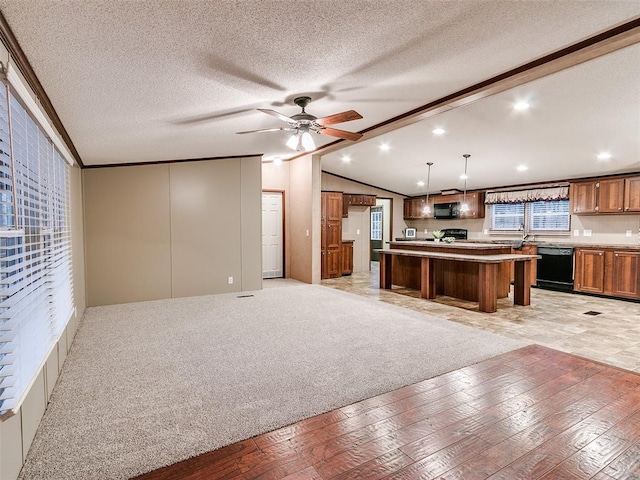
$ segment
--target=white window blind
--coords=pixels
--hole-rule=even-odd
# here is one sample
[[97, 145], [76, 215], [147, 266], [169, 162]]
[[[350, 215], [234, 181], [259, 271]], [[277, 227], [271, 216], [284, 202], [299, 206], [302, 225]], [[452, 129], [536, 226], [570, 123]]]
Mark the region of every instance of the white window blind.
[[500, 231], [514, 231], [522, 229], [524, 224], [525, 204], [523, 203], [500, 203], [491, 205], [491, 230]]
[[529, 232], [542, 231], [569, 231], [570, 227], [570, 221], [569, 200], [560, 200], [556, 201], [540, 201], [529, 203]]
[[0, 90], [0, 104], [4, 106], [4, 111], [0, 111], [0, 144], [8, 154], [2, 155], [0, 197], [2, 208], [0, 242], [0, 413], [17, 407], [65, 328], [73, 310], [69, 213], [69, 166], [39, 125], [15, 96], [2, 86]]
[[371, 240], [382, 240], [382, 210], [373, 210], [372, 208], [371, 215]]

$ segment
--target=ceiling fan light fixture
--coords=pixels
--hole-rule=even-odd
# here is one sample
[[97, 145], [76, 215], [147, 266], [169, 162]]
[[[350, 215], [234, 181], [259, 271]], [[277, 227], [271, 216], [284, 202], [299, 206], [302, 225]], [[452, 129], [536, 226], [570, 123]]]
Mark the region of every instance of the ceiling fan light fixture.
[[315, 150], [316, 146], [312, 136], [309, 132], [304, 132], [301, 136], [301, 142], [303, 150], [308, 152], [309, 151]]
[[291, 137], [287, 140], [286, 145], [287, 147], [293, 150], [299, 150], [298, 147], [300, 143], [300, 139], [298, 134], [297, 132], [290, 136]]

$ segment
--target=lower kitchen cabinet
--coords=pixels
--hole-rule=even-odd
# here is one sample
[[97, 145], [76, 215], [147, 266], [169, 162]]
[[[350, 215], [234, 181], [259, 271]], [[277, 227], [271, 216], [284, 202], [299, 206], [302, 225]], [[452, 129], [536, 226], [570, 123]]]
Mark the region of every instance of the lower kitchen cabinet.
[[341, 253], [342, 261], [341, 259], [342, 267], [342, 275], [351, 275], [353, 272], [353, 241], [343, 241], [341, 245]]
[[574, 290], [579, 292], [600, 294], [617, 297], [636, 299], [640, 299], [640, 251], [634, 250], [626, 250], [611, 248], [585, 248], [581, 247], [575, 249], [575, 271]]
[[640, 252], [617, 250], [609, 250], [605, 252], [605, 269], [604, 292], [607, 295], [629, 298], [640, 299]]

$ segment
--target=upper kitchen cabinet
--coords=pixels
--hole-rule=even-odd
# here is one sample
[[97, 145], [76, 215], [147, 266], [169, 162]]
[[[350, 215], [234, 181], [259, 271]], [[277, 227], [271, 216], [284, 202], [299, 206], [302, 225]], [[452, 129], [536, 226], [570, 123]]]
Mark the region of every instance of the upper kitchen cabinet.
[[624, 195], [624, 212], [640, 212], [640, 176], [625, 178]]
[[342, 214], [343, 218], [347, 218], [349, 206], [376, 206], [376, 195], [355, 194], [343, 193], [343, 207]]
[[570, 197], [572, 206], [571, 211], [575, 214], [620, 214], [628, 212], [640, 212], [640, 177], [616, 177], [576, 182], [571, 183]]
[[572, 183], [570, 186], [570, 197], [572, 206], [571, 211], [576, 214], [597, 213], [598, 209], [597, 204], [597, 182], [593, 181], [582, 182]]
[[428, 204], [430, 208], [430, 213], [424, 214], [424, 208], [427, 204], [427, 199], [425, 195], [424, 197], [404, 198], [404, 219], [422, 219], [433, 218], [433, 197], [428, 198]]

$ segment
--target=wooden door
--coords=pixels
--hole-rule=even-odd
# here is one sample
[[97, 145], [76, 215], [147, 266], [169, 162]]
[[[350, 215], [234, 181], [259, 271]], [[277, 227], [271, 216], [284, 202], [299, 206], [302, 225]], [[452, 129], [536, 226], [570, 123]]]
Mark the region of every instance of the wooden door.
[[322, 205], [322, 219], [324, 220], [322, 238], [324, 242], [322, 246], [324, 271], [321, 278], [334, 278], [342, 276], [342, 266], [340, 260], [340, 252], [342, 241], [342, 202], [343, 196], [341, 192], [323, 192]]
[[597, 187], [596, 182], [589, 182], [571, 183], [571, 191], [570, 195], [572, 204], [572, 212], [577, 214], [586, 213], [597, 213]]
[[575, 279], [574, 290], [589, 293], [604, 293], [605, 258], [603, 249], [586, 249], [578, 248], [575, 257]]
[[632, 177], [625, 179], [625, 189], [624, 210], [628, 212], [640, 212], [640, 176]]
[[598, 204], [598, 213], [622, 213], [624, 205], [624, 195], [625, 179], [617, 179], [603, 180], [599, 181], [597, 205]]
[[605, 291], [605, 293], [617, 296], [640, 299], [640, 252], [615, 250], [611, 252], [612, 257], [611, 262], [612, 267], [611, 284], [611, 292]]

